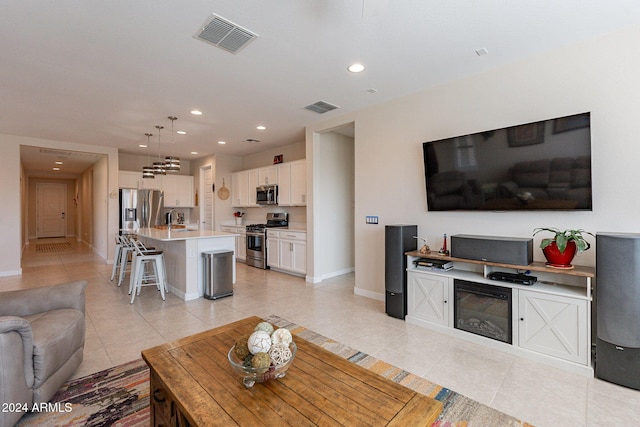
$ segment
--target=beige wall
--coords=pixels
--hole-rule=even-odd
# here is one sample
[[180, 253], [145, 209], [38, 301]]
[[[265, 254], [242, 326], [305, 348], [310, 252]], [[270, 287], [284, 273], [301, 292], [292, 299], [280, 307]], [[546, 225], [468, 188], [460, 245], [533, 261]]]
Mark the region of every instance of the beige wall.
[[[382, 299], [384, 294], [384, 224], [418, 224], [420, 236], [427, 238], [431, 247], [438, 248], [442, 245], [442, 235], [465, 234], [531, 237], [534, 227], [582, 228], [594, 232], [605, 231], [640, 232], [640, 198], [636, 196], [640, 178], [637, 116], [640, 106], [640, 56], [635, 54], [640, 36], [639, 26], [588, 42], [543, 54], [371, 108], [309, 126], [307, 133], [307, 157], [313, 179], [311, 192], [314, 199], [322, 187], [317, 178], [321, 175], [317, 133], [351, 121], [355, 122], [355, 236], [356, 293]], [[578, 113], [591, 111], [592, 128], [593, 212], [427, 212], [421, 142]], [[575, 263], [581, 265], [595, 265], [595, 249], [577, 256]], [[310, 227], [315, 235], [327, 231], [319, 228], [319, 219], [310, 211]], [[365, 215], [379, 215], [380, 225], [374, 226], [365, 224]], [[534, 243], [535, 260], [543, 261], [541, 251], [537, 249], [541, 236], [536, 236]], [[317, 262], [324, 248], [313, 246], [312, 262]]]
[[283, 155], [283, 162], [289, 162], [291, 161], [305, 159], [305, 142], [302, 142], [266, 150], [262, 152], [242, 157], [242, 163], [241, 168], [232, 171], [252, 169], [273, 164], [273, 158], [277, 155]]

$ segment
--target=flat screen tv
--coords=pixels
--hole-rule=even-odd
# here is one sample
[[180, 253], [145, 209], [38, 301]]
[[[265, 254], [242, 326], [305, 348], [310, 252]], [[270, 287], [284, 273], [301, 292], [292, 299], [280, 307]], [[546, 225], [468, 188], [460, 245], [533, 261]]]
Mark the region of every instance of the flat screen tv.
[[573, 115], [423, 143], [424, 168], [426, 181], [428, 211], [476, 210], [499, 211], [526, 210], [592, 210], [590, 112]]

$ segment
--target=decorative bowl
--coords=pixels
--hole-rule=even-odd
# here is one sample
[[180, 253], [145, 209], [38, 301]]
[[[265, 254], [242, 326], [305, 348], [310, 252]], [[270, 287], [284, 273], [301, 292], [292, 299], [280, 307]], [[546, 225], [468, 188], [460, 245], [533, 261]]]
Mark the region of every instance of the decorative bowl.
[[235, 345], [228, 351], [228, 359], [234, 372], [240, 376], [245, 387], [248, 388], [252, 387], [256, 382], [261, 383], [273, 379], [283, 378], [294, 359], [296, 354], [297, 348], [293, 341], [289, 344], [289, 348], [291, 351], [291, 358], [283, 364], [277, 367], [272, 363], [270, 367], [260, 369], [249, 366], [245, 366], [244, 360], [238, 358], [235, 352]]

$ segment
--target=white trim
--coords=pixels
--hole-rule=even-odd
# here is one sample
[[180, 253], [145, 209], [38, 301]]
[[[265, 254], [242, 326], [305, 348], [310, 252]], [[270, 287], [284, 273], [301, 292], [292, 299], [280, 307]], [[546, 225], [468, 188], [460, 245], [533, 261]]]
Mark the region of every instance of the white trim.
[[384, 301], [385, 299], [385, 295], [383, 294], [355, 287], [354, 290], [354, 294], [380, 301]]
[[17, 276], [23, 275], [22, 274], [22, 269], [20, 268], [21, 269], [0, 272], [0, 277]]

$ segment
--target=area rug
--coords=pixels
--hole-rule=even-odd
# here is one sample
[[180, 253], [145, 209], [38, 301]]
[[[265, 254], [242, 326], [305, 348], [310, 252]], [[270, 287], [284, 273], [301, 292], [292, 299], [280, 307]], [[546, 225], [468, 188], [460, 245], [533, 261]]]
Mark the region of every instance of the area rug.
[[61, 243], [50, 243], [36, 244], [36, 253], [49, 253], [64, 252], [71, 251], [73, 248], [72, 244], [68, 242]]
[[[25, 415], [17, 426], [101, 426], [108, 425], [126, 427], [149, 426], [149, 371], [144, 362], [139, 359], [67, 383], [53, 398], [49, 410]], [[277, 326], [289, 329], [293, 334], [299, 336], [376, 373], [443, 403], [443, 411], [432, 427], [511, 426], [527, 427], [531, 425], [422, 378], [279, 317], [273, 315], [264, 319]]]

